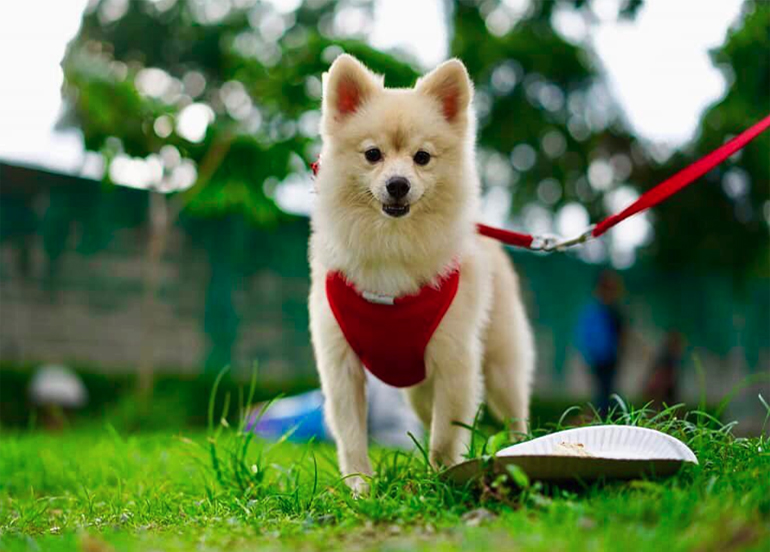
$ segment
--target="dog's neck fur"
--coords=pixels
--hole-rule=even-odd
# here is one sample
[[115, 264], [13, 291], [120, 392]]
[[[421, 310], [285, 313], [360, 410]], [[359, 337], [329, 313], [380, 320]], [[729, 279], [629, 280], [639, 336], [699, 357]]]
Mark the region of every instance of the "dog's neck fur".
[[[389, 218], [371, 205], [364, 205], [341, 212], [332, 205], [317, 205], [313, 218], [312, 256], [328, 271], [339, 271], [360, 290], [397, 297], [416, 293], [422, 287], [435, 282], [454, 268], [463, 258], [471, 245], [475, 231], [475, 223], [477, 186], [466, 188], [468, 197], [463, 199], [455, 197], [450, 208], [444, 212], [416, 209], [409, 217], [401, 219]], [[325, 198], [318, 197], [320, 204]]]

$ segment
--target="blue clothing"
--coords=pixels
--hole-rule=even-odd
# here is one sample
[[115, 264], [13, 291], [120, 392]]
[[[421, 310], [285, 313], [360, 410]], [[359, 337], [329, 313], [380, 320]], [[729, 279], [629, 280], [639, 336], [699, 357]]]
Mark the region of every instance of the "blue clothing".
[[245, 430], [251, 431], [265, 438], [275, 440], [290, 432], [289, 440], [297, 442], [305, 442], [311, 440], [325, 440], [329, 439], [329, 433], [325, 427], [323, 409], [323, 396], [320, 390], [317, 390], [278, 400], [274, 403], [261, 415], [255, 411]]
[[579, 316], [577, 329], [576, 342], [578, 348], [588, 365], [594, 368], [600, 365], [608, 365], [617, 363], [621, 328], [621, 320], [618, 312], [613, 308], [595, 300], [583, 308]]
[[600, 413], [605, 414], [609, 411], [611, 394], [613, 389], [616, 375], [620, 341], [622, 329], [622, 319], [618, 310], [595, 299], [583, 308], [579, 317], [576, 335], [576, 345], [590, 368], [596, 380], [596, 405]]
[[[247, 424], [245, 430], [267, 439], [276, 440], [288, 434], [289, 441], [304, 442], [311, 440], [326, 441], [333, 439], [326, 421], [324, 411], [324, 398], [320, 389], [274, 401], [265, 412], [260, 413], [260, 408], [253, 411]], [[410, 433], [420, 439], [423, 432], [422, 425], [406, 404], [399, 390], [385, 384], [373, 376], [367, 374], [368, 430], [373, 441], [381, 445], [409, 449], [414, 446]]]

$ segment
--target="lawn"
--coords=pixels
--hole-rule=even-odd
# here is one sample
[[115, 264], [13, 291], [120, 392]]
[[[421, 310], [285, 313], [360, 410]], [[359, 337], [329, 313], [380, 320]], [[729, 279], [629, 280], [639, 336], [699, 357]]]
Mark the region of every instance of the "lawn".
[[[220, 425], [216, 430], [122, 434], [108, 424], [50, 434], [39, 432], [4, 433], [0, 439], [0, 551], [53, 551], [245, 550], [583, 550], [770, 550], [770, 438], [734, 438], [729, 428], [704, 415], [669, 412], [662, 415], [621, 409], [611, 421], [659, 428], [685, 441], [697, 454], [701, 465], [684, 468], [677, 476], [666, 480], [642, 480], [564, 489], [542, 486], [517, 476], [514, 480], [488, 480], [464, 487], [452, 486], [427, 468], [421, 454], [373, 450], [377, 470], [370, 496], [353, 499], [337, 474], [333, 448], [325, 444], [266, 443], [241, 435], [236, 427]], [[493, 448], [502, 444], [498, 434], [486, 443]], [[480, 438], [474, 454], [487, 453]]]

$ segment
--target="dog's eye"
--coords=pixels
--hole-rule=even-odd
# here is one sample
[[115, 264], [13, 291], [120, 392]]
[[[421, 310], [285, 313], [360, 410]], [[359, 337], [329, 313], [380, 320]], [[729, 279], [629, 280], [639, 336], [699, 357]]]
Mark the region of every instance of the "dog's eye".
[[367, 161], [371, 163], [376, 163], [382, 159], [382, 153], [380, 149], [376, 148], [371, 148], [366, 150], [364, 154]]
[[431, 158], [430, 154], [424, 150], [420, 150], [414, 155], [413, 159], [416, 164], [421, 165], [427, 165]]

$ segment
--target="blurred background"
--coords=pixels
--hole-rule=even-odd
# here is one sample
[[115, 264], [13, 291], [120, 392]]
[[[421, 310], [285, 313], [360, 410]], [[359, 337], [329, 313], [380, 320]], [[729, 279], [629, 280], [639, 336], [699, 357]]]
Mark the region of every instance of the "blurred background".
[[[104, 414], [137, 426], [196, 423], [204, 419], [211, 377], [230, 365], [229, 386], [247, 380], [256, 364], [260, 398], [317, 386], [308, 330], [307, 216], [314, 204], [309, 166], [320, 150], [318, 128], [322, 73], [339, 53], [348, 51], [385, 76], [388, 86], [412, 86], [417, 76], [451, 55], [464, 60], [476, 85], [475, 107], [479, 118], [479, 168], [483, 182], [483, 222], [535, 233], [577, 234], [770, 112], [770, 3], [757, 0], [456, 0], [76, 0], [49, 3], [37, 0], [0, 5], [0, 421], [4, 427], [30, 425], [51, 403], [91, 418]], [[647, 400], [705, 405], [749, 434], [760, 431], [767, 411], [756, 395], [770, 396], [770, 136], [765, 134], [697, 184], [651, 212], [631, 218], [600, 239], [563, 255], [510, 251], [522, 276], [539, 348], [534, 417], [549, 420], [565, 406], [587, 400], [602, 401], [610, 389], [641, 405]]]

